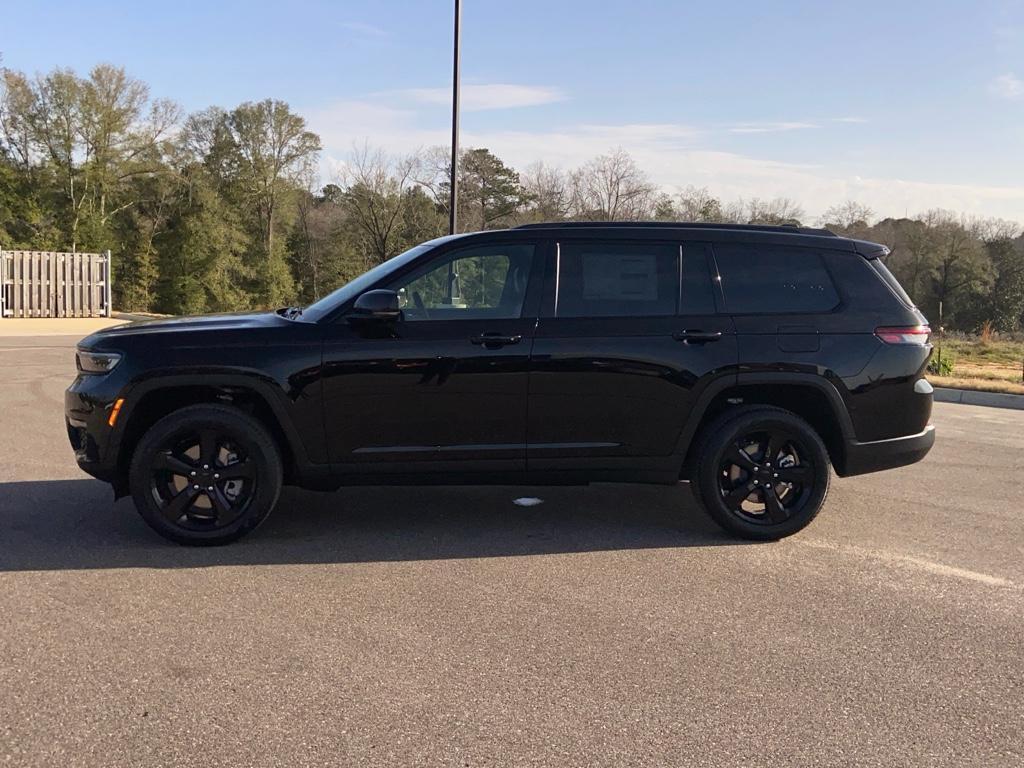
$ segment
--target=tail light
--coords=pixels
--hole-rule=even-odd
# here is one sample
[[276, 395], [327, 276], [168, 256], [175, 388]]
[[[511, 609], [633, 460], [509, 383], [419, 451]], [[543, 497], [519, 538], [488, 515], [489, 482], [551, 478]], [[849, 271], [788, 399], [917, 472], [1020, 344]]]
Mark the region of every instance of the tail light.
[[875, 329], [875, 335], [884, 342], [888, 344], [919, 345], [924, 345], [928, 342], [931, 331], [929, 325], [919, 325], [915, 326], [895, 327], [880, 327]]

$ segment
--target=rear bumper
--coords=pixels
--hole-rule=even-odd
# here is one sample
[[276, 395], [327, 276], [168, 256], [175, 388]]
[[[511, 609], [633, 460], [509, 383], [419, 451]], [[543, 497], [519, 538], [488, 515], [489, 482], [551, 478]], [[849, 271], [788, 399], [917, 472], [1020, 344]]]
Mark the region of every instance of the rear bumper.
[[862, 442], [851, 440], [846, 442], [843, 465], [836, 467], [837, 474], [845, 477], [889, 469], [907, 465], [917, 462], [924, 458], [933, 446], [935, 438], [935, 427], [929, 424], [923, 431], [917, 434], [876, 441]]

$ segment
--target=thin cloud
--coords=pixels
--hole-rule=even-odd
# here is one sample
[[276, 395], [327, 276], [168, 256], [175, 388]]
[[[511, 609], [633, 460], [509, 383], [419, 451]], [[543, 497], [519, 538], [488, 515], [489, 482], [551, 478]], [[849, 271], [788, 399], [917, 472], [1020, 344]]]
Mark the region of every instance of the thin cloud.
[[991, 94], [998, 98], [1011, 101], [1024, 100], [1024, 81], [1012, 73], [1006, 73], [993, 79], [989, 85], [989, 90]]
[[861, 124], [869, 122], [866, 118], [855, 116], [846, 116], [842, 117], [830, 118], [831, 122], [847, 124]]
[[[570, 124], [543, 130], [479, 130], [464, 125], [463, 146], [488, 147], [511, 166], [522, 169], [539, 160], [548, 165], [570, 170], [619, 145], [630, 153], [656, 184], [670, 192], [688, 185], [705, 186], [722, 199], [788, 197], [802, 202], [811, 218], [820, 214], [829, 206], [852, 198], [863, 202], [884, 216], [942, 208], [1021, 221], [1024, 217], [1024, 185], [1008, 186], [920, 181], [904, 178], [855, 176], [833, 167], [783, 162], [764, 157], [717, 150], [707, 144], [715, 135], [687, 125], [648, 123], [627, 124]], [[451, 139], [446, 121], [428, 122], [413, 108], [397, 108], [366, 101], [346, 101], [306, 113], [310, 127], [321, 135], [325, 147], [323, 175], [330, 179], [354, 146], [367, 141], [392, 153], [404, 154], [435, 145], [444, 145]]]
[[362, 22], [352, 21], [350, 22], [345, 22], [341, 24], [342, 28], [361, 36], [369, 38], [382, 38], [388, 35], [387, 31], [374, 25]]
[[[561, 89], [550, 86], [535, 86], [499, 83], [463, 85], [461, 89], [460, 100], [462, 110], [473, 111], [496, 110], [536, 106], [564, 101], [567, 97]], [[452, 96], [450, 88], [418, 88], [398, 92], [418, 103], [432, 105], [449, 105]]]
[[668, 123], [635, 123], [621, 125], [587, 124], [574, 127], [573, 132], [587, 136], [588, 138], [595, 137], [617, 144], [633, 141], [642, 141], [646, 143], [676, 146], [690, 146], [696, 138], [702, 135], [702, 131], [692, 126]]
[[752, 134], [782, 132], [818, 128], [819, 126], [813, 123], [803, 122], [752, 122], [736, 124], [728, 128], [729, 133], [742, 134]]

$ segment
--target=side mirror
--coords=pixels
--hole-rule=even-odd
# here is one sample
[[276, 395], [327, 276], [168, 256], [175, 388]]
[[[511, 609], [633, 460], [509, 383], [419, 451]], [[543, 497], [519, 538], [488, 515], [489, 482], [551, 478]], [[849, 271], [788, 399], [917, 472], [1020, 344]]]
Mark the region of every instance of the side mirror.
[[399, 296], [396, 291], [383, 289], [369, 291], [362, 294], [355, 301], [349, 319], [357, 322], [376, 321], [393, 321], [399, 319], [402, 313], [399, 300]]

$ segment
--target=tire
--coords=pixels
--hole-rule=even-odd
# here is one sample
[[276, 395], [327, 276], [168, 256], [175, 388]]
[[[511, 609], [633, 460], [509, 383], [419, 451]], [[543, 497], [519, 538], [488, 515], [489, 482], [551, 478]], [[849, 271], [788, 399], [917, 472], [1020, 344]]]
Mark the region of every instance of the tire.
[[819, 435], [806, 421], [789, 411], [770, 406], [748, 406], [728, 411], [705, 428], [698, 439], [695, 467], [691, 482], [694, 493], [712, 519], [728, 532], [742, 538], [754, 540], [775, 540], [794, 534], [808, 525], [824, 505], [830, 482], [830, 464], [827, 450]]
[[232, 407], [212, 404], [187, 406], [171, 413], [152, 426], [135, 447], [129, 470], [129, 487], [137, 510], [149, 526], [169, 540], [186, 545], [219, 545], [234, 541], [254, 530], [269, 514], [277, 502], [282, 484], [283, 470], [280, 452], [273, 438], [258, 420]]

